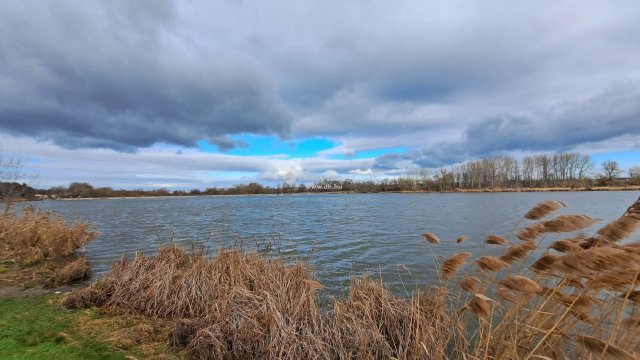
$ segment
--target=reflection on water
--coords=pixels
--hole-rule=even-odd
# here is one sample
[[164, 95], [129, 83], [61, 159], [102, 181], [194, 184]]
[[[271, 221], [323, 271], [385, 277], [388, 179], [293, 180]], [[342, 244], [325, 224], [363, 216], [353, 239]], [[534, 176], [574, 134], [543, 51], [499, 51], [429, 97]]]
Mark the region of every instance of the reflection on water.
[[[501, 249], [482, 243], [488, 234], [508, 234], [517, 225], [527, 224], [521, 217], [530, 207], [543, 200], [562, 200], [570, 205], [559, 213], [584, 213], [603, 220], [600, 224], [618, 217], [640, 196], [640, 191], [627, 192], [495, 193], [464, 194], [460, 193], [436, 194], [330, 194], [277, 196], [238, 196], [116, 199], [38, 202], [36, 206], [48, 210], [55, 210], [70, 219], [80, 216], [83, 220], [95, 223], [102, 234], [87, 247], [86, 254], [92, 262], [96, 273], [105, 273], [113, 261], [125, 253], [130, 255], [138, 251], [153, 253], [161, 244], [173, 241], [204, 245], [212, 252], [222, 246], [242, 243], [244, 247], [256, 248], [282, 254], [289, 259], [308, 259], [330, 294], [339, 294], [349, 282], [351, 275], [369, 274], [384, 277], [399, 293], [436, 280], [434, 261], [462, 251], [468, 251], [476, 255], [498, 254]], [[439, 235], [443, 245], [428, 245], [419, 236], [427, 231]], [[456, 245], [455, 240], [462, 235], [468, 236], [464, 243]]]

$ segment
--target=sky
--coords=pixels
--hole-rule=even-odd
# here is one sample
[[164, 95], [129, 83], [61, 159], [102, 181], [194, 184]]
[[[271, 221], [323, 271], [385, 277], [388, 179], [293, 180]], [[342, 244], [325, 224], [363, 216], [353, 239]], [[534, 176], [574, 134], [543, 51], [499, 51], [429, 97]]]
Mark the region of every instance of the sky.
[[25, 173], [36, 174], [41, 188], [78, 181], [119, 188], [204, 188], [256, 181], [266, 184], [314, 181], [323, 178], [375, 179], [412, 174], [425, 167], [436, 168], [493, 155], [522, 156], [544, 152], [579, 152], [591, 155], [596, 165], [611, 158], [627, 168], [640, 163], [640, 1], [429, 1], [327, 0], [317, 1], [189, 0], [39, 1], [7, 0], [0, 2], [0, 150], [22, 156]]

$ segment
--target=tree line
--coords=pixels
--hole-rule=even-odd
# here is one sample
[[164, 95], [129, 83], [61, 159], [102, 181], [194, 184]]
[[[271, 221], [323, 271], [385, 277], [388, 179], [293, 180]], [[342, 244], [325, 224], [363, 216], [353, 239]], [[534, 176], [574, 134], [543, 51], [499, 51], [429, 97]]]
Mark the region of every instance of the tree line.
[[274, 186], [266, 186], [255, 182], [227, 187], [210, 187], [205, 189], [179, 190], [162, 189], [148, 190], [137, 189], [133, 190], [114, 189], [110, 187], [95, 187], [88, 183], [75, 182], [67, 186], [54, 187], [48, 190], [34, 189], [27, 185], [14, 182], [0, 182], [0, 194], [11, 192], [16, 196], [26, 199], [51, 198], [85, 198], [221, 195], [264, 194], [284, 194], [318, 192], [358, 192], [362, 193], [379, 192], [424, 191], [455, 191], [491, 189], [526, 189], [556, 187], [579, 188], [589, 188], [594, 186], [629, 185], [640, 185], [640, 166], [631, 167], [628, 172], [629, 176], [621, 179], [622, 171], [616, 161], [604, 161], [598, 172], [589, 156], [577, 153], [563, 153], [561, 154], [542, 154], [527, 156], [519, 159], [509, 156], [495, 156], [446, 167], [434, 169], [424, 168], [411, 175], [388, 179], [356, 181], [349, 179], [332, 180], [328, 179], [309, 184], [290, 184], [284, 183]]

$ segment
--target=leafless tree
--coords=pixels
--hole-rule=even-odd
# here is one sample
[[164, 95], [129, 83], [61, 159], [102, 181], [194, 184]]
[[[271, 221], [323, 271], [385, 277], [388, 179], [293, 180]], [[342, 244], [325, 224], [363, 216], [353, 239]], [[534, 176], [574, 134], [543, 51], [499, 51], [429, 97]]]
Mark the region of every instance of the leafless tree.
[[0, 202], [5, 203], [5, 213], [9, 211], [11, 203], [15, 201], [18, 196], [19, 182], [18, 182], [22, 177], [22, 161], [20, 157], [15, 154], [4, 151], [0, 149]]
[[609, 160], [602, 162], [602, 173], [603, 177], [611, 181], [618, 177], [622, 172], [619, 165], [616, 161]]

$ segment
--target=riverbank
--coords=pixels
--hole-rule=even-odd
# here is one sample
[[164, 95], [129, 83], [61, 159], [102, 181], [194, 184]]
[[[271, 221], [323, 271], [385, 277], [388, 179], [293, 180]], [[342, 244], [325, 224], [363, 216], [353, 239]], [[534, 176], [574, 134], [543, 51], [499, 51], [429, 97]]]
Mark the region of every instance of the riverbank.
[[[353, 279], [346, 295], [322, 301], [323, 287], [308, 264], [286, 261], [266, 254], [227, 250], [211, 256], [202, 250], [187, 250], [175, 244], [164, 244], [153, 257], [137, 253], [133, 258], [118, 260], [110, 272], [88, 286], [65, 295], [0, 301], [0, 330], [1, 355], [10, 358], [42, 349], [74, 358], [73, 352], [96, 348], [108, 357], [133, 356], [140, 358], [179, 356], [197, 359], [240, 358], [275, 359], [343, 359], [397, 358], [402, 359], [519, 359], [538, 358], [555, 359], [599, 357], [632, 360], [640, 354], [640, 319], [636, 316], [640, 302], [638, 286], [640, 270], [640, 241], [628, 241], [640, 224], [640, 198], [619, 217], [589, 235], [565, 238], [560, 234], [588, 230], [597, 220], [585, 215], [551, 215], [568, 204], [560, 201], [543, 201], [522, 216], [528, 222], [516, 232], [486, 237], [486, 246], [495, 247], [498, 256], [480, 256], [464, 251], [445, 251], [450, 254], [437, 269], [439, 286], [418, 285], [413, 293], [394, 295], [385, 283], [365, 277]], [[465, 240], [451, 241], [425, 232], [423, 244], [436, 253], [457, 247]], [[39, 332], [38, 319], [51, 322], [43, 325], [45, 333]], [[25, 334], [37, 334], [33, 340], [25, 340]]]
[[208, 197], [223, 197], [270, 196], [275, 196], [316, 195], [320, 194], [333, 195], [374, 194], [404, 194], [459, 193], [518, 193], [541, 192], [583, 192], [632, 191], [640, 191], [640, 185], [629, 185], [627, 186], [606, 186], [584, 187], [552, 187], [530, 188], [505, 188], [465, 189], [457, 189], [449, 191], [430, 191], [418, 190], [396, 191], [363, 192], [349, 191], [306, 192], [283, 193], [277, 194], [229, 194], [207, 195], [178, 195], [156, 196], [107, 197], [91, 197], [69, 198], [40, 199], [32, 201], [42, 201], [47, 200], [68, 201], [97, 200], [106, 199], [114, 200], [137, 199], [154, 199]]
[[169, 350], [165, 340], [167, 324], [156, 320], [138, 316], [128, 316], [110, 315], [96, 309], [78, 310], [64, 310], [58, 304], [63, 295], [40, 295], [24, 298], [0, 299], [0, 357], [4, 359], [130, 359], [154, 358], [159, 359], [182, 359], [185, 355]]

